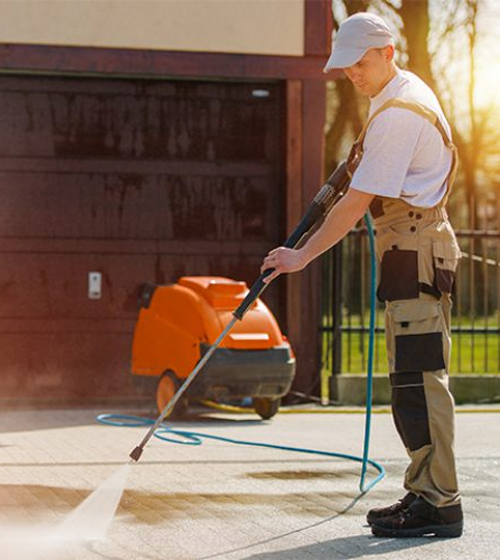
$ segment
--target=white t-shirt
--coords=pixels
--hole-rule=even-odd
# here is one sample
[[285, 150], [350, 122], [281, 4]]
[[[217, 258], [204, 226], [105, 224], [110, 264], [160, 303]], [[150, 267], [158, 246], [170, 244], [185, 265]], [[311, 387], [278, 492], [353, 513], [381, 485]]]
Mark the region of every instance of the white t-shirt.
[[[360, 163], [352, 178], [351, 188], [368, 193], [391, 198], [400, 198], [412, 206], [429, 208], [439, 203], [445, 194], [446, 188], [445, 180], [450, 169], [452, 160], [451, 152], [445, 145], [441, 135], [435, 126], [423, 117], [408, 109], [390, 107], [378, 115], [369, 126], [364, 141], [364, 152]], [[395, 77], [377, 95], [370, 99], [369, 116], [390, 99], [397, 97], [417, 102], [432, 110], [437, 115], [450, 139], [450, 128], [434, 93], [422, 80], [412, 73], [398, 69]]]

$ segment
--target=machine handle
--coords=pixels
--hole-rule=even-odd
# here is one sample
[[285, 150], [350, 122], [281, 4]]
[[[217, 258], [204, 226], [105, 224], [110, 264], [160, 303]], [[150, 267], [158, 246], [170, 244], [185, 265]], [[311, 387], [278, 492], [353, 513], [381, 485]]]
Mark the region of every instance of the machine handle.
[[[341, 162], [317, 194], [309, 206], [305, 214], [294, 230], [282, 245], [287, 248], [295, 248], [307, 232], [315, 225], [324, 220], [334, 205], [343, 194], [350, 181], [345, 162]], [[233, 313], [234, 317], [241, 321], [249, 308], [262, 293], [266, 288], [268, 284], [264, 283], [264, 279], [275, 269], [266, 269], [253, 284], [244, 300]]]

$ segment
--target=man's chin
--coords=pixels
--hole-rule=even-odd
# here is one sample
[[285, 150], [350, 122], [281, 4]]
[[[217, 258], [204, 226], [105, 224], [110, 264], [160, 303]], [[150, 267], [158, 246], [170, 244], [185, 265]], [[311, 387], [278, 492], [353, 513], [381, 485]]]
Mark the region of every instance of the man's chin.
[[371, 94], [371, 92], [369, 86], [366, 84], [360, 86], [356, 85], [355, 87], [358, 91], [364, 95], [370, 96]]

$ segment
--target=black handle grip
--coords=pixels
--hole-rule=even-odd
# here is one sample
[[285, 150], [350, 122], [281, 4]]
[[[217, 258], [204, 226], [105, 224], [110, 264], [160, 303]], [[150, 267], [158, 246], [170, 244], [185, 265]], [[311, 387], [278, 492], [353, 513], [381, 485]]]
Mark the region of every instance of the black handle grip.
[[[321, 218], [322, 214], [321, 207], [313, 201], [309, 207], [306, 213], [292, 233], [283, 244], [284, 247], [290, 248], [294, 248], [307, 231]], [[233, 312], [233, 316], [241, 320], [248, 309], [266, 288], [268, 284], [264, 283], [264, 279], [274, 271], [274, 269], [266, 269], [253, 284], [245, 298], [238, 308]]]
[[237, 318], [238, 320], [242, 320], [244, 315], [257, 298], [260, 296], [267, 286], [264, 282], [264, 278], [265, 278], [275, 270], [271, 268], [264, 271], [254, 283], [243, 301], [235, 311], [233, 312], [233, 316]]

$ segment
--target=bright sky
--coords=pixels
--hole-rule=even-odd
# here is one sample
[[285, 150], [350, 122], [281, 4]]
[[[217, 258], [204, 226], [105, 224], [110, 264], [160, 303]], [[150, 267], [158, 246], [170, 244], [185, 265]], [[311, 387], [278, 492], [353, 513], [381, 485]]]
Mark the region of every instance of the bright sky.
[[500, 53], [498, 49], [498, 33], [500, 29], [500, 0], [488, 0], [478, 19], [478, 33], [479, 37], [476, 58], [476, 65], [477, 69], [476, 74], [475, 97], [477, 104], [481, 107], [487, 106], [493, 103], [496, 107], [497, 111], [500, 111], [500, 101], [499, 97], [500, 83]]

